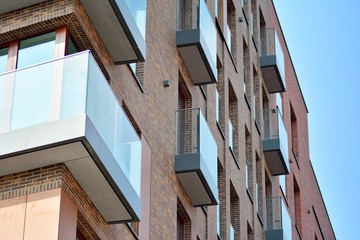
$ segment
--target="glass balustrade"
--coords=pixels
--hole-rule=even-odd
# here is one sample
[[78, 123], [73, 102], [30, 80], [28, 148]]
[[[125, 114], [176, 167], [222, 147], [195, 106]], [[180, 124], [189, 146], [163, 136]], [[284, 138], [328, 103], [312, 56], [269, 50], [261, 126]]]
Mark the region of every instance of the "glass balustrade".
[[102, 72], [90, 52], [86, 51], [59, 59], [8, 72], [0, 75], [0, 102], [6, 103], [6, 108], [0, 108], [1, 124], [0, 132], [4, 133], [22, 129], [45, 123], [71, 118], [84, 114], [88, 116], [100, 136], [138, 195], [140, 196], [141, 150], [141, 141], [118, 101]]

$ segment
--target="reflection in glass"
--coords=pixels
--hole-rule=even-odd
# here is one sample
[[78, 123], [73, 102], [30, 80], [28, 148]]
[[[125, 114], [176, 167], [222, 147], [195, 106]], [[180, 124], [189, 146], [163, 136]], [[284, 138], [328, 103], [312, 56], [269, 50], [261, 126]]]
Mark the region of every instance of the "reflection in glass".
[[21, 68], [36, 64], [54, 59], [55, 55], [55, 32], [51, 32], [46, 34], [27, 39], [20, 42], [17, 64], [17, 69]]
[[68, 41], [67, 51], [66, 55], [70, 55], [78, 52], [78, 50], [76, 46], [70, 37], [69, 36]]
[[145, 39], [146, 27], [146, 0], [125, 0], [130, 11], [144, 39]]
[[12, 73], [14, 80], [14, 87], [10, 129], [14, 130], [49, 121], [50, 112], [51, 92], [53, 71], [54, 63], [48, 63], [50, 64], [40, 65], [35, 68], [31, 68], [25, 69]]
[[211, 16], [206, 3], [204, 0], [200, 0], [200, 6], [199, 15], [200, 13], [199, 20], [199, 27], [202, 33], [207, 44], [207, 46], [210, 52], [212, 59], [213, 62], [216, 63], [217, 45], [217, 41], [216, 43], [217, 37], [217, 31], [214, 22], [213, 18]]
[[234, 150], [234, 143], [233, 138], [234, 140], [233, 134], [234, 130], [231, 120], [229, 120], [229, 146], [231, 150]]
[[64, 61], [59, 61], [57, 66], [60, 67], [63, 65], [62, 82], [61, 106], [60, 111], [60, 117], [63, 118], [73, 117], [80, 113], [85, 111], [86, 89], [87, 82], [88, 64], [83, 64], [88, 60], [88, 55], [83, 54], [76, 57], [68, 58]]
[[[118, 102], [101, 70], [94, 59], [89, 52], [85, 52], [72, 55], [64, 58], [25, 68], [6, 74], [0, 75], [0, 83], [7, 79], [14, 79], [15, 82], [13, 94], [13, 102], [11, 106], [11, 125], [10, 131], [21, 128], [29, 127], [50, 121], [50, 113], [55, 112], [59, 113], [57, 120], [86, 114], [91, 121], [104, 143], [103, 147], [108, 149], [138, 195], [140, 197], [141, 163], [141, 142], [131, 123], [122, 109]], [[63, 84], [54, 91], [52, 84], [55, 79]], [[60, 101], [60, 107], [53, 103], [57, 101]], [[2, 99], [2, 93], [0, 90], [0, 99]]]
[[[45, 65], [41, 65], [35, 68], [31, 68], [24, 71], [21, 70], [14, 73], [14, 83], [13, 104], [11, 118], [11, 130], [17, 129], [44, 122], [48, 121], [50, 113], [50, 108], [52, 77], [54, 63], [50, 63]], [[55, 58], [55, 32], [51, 32], [46, 34], [21, 41], [18, 54], [17, 69], [22, 68], [51, 60]]]

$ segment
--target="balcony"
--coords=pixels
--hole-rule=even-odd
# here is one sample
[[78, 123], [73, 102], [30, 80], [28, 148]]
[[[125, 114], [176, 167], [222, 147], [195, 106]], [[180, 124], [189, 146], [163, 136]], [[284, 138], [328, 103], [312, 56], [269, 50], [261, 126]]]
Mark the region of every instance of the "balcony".
[[176, 34], [176, 44], [180, 54], [185, 64], [194, 84], [195, 85], [199, 85], [215, 83], [217, 82], [217, 77], [216, 56], [217, 46], [216, 41], [217, 37], [217, 33], [214, 21], [210, 14], [207, 6], [204, 0], [199, 0], [198, 13], [196, 26], [193, 28], [179, 28]]
[[281, 197], [271, 198], [266, 200], [267, 212], [267, 227], [265, 233], [265, 240], [292, 240], [291, 225], [291, 220], [285, 204]]
[[217, 205], [218, 200], [217, 177], [217, 145], [209, 128], [207, 123], [199, 108], [195, 109], [190, 109], [178, 110], [176, 114], [177, 124], [175, 167], [174, 165], [175, 171], [179, 179], [191, 201], [194, 206], [200, 206]]
[[[135, 1], [131, 0], [80, 0], [84, 7], [97, 32], [101, 38], [105, 46], [116, 64], [129, 63], [133, 62], [144, 61], [146, 56], [145, 32], [146, 18], [146, 0], [139, 0]], [[22, 0], [16, 1], [0, 0], [0, 14], [30, 6], [45, 1], [43, 0]]]
[[263, 111], [263, 141], [263, 150], [266, 160], [271, 171], [273, 175], [281, 175], [289, 173], [288, 148], [288, 143], [287, 132], [282, 118], [281, 113], [278, 108], [274, 109], [268, 109]]
[[0, 75], [0, 176], [60, 163], [65, 163], [67, 167], [101, 214], [107, 223], [127, 222], [140, 219], [141, 211], [140, 193], [141, 163], [141, 143], [135, 131], [118, 102], [95, 60], [89, 52], [85, 51], [59, 59], [10, 72]]
[[273, 27], [272, 29], [266, 29], [264, 35], [262, 35], [262, 42], [263, 42], [261, 51], [260, 64], [264, 80], [270, 93], [283, 92], [286, 90], [285, 76], [284, 67], [284, 55], [277, 35], [276, 31]]

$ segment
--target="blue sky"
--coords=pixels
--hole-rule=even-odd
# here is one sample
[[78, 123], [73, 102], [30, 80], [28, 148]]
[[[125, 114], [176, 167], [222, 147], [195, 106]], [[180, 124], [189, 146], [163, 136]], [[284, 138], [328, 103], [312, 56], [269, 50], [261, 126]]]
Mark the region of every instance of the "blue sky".
[[280, 21], [309, 111], [308, 117], [309, 121], [310, 155], [336, 235], [338, 240], [346, 240], [359, 239], [360, 213], [360, 157], [360, 79], [359, 75], [360, 67], [360, 0], [354, 0], [304, 0], [300, 1], [280, 0], [273, 0], [275, 4]]

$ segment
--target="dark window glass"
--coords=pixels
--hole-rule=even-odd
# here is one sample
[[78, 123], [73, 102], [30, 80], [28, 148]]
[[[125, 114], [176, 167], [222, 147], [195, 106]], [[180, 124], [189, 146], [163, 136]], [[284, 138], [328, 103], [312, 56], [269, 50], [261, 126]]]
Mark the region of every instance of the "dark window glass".
[[7, 48], [4, 48], [0, 49], [0, 74], [6, 71], [7, 66], [8, 54], [8, 50]]

